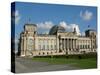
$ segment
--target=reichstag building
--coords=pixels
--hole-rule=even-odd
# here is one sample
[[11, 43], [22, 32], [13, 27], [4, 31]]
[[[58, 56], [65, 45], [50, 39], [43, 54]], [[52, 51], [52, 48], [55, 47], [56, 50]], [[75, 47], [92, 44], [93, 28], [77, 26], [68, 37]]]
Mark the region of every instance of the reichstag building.
[[51, 28], [49, 32], [49, 34], [38, 34], [37, 31], [37, 25], [33, 24], [25, 24], [24, 27], [24, 31], [20, 33], [20, 36], [18, 46], [20, 56], [40, 56], [55, 55], [63, 55], [68, 54], [66, 55], [78, 54], [82, 54], [92, 52], [97, 52], [97, 42], [96, 38], [97, 38], [96, 34], [97, 34], [95, 30], [91, 29], [87, 29], [84, 36], [81, 36], [77, 35], [75, 27], [74, 30], [71, 32], [67, 32], [65, 28], [61, 26], [56, 25]]

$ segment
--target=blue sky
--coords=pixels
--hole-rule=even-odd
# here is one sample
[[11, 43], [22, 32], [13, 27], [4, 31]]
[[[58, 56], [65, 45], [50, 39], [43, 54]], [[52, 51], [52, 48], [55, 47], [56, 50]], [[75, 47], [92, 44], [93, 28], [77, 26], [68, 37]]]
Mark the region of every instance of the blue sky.
[[[67, 31], [68, 30], [70, 31], [74, 28], [72, 27], [76, 27], [78, 33], [83, 34], [83, 33], [88, 27], [89, 24], [90, 28], [92, 28], [96, 30], [97, 29], [96, 25], [97, 27], [97, 9], [96, 7], [82, 6], [67, 5], [49, 4], [44, 4], [34, 3], [30, 3], [16, 2], [15, 11], [14, 10], [15, 16], [15, 32], [16, 38], [19, 38], [19, 33], [23, 31], [23, 27], [26, 23], [30, 23], [37, 24], [38, 29], [38, 33], [44, 33], [48, 32], [51, 27], [55, 25], [61, 25], [65, 27]], [[30, 22], [29, 20], [30, 18]]]

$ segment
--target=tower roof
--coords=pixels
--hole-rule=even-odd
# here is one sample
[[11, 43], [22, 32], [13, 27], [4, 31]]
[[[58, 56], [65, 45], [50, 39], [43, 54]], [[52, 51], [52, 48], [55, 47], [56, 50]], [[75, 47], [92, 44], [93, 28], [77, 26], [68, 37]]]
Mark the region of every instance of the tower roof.
[[28, 23], [23, 26], [36, 26], [37, 28], [37, 25], [36, 24]]

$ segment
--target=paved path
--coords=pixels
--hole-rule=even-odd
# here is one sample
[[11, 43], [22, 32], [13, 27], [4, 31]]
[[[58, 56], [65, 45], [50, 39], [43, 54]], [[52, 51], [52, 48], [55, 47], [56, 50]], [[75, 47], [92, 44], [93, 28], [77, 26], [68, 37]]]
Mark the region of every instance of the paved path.
[[80, 68], [73, 67], [67, 64], [65, 65], [66, 64], [62, 65], [54, 65], [44, 62], [40, 62], [34, 61], [29, 58], [16, 58], [16, 64], [15, 62], [16, 66], [14, 67], [16, 67], [15, 71], [16, 69], [16, 73], [22, 73], [35, 72], [40, 72], [53, 71], [67, 70], [75, 70]]

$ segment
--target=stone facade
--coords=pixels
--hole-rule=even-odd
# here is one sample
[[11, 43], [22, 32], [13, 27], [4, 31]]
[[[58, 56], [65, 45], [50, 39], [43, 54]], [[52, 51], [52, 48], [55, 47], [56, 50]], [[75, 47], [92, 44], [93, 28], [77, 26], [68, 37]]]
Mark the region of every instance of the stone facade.
[[[96, 32], [93, 30], [88, 30], [85, 32], [85, 36], [78, 36], [75, 29], [73, 30], [75, 31], [71, 32], [62, 31], [63, 29], [63, 27], [56, 26], [56, 28], [58, 28], [58, 30], [56, 29], [51, 29], [52, 32], [49, 33], [51, 34], [37, 34], [37, 26], [34, 24], [25, 24], [24, 28], [24, 32], [23, 32], [20, 34], [19, 45], [20, 56], [40, 56], [55, 55], [62, 55], [69, 54], [67, 55], [74, 54], [80, 54], [92, 52], [96, 52], [97, 47], [96, 38]], [[55, 30], [54, 33], [52, 30]], [[53, 28], [55, 28], [54, 26]]]

